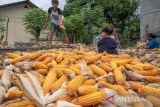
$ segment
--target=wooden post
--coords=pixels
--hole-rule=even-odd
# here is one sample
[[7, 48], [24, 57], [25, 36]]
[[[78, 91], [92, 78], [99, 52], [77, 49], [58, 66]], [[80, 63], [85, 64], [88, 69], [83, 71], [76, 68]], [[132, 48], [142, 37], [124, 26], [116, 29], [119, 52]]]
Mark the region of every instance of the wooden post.
[[8, 30], [9, 22], [9, 18], [7, 18], [7, 22], [6, 33], [6, 43], [8, 40]]

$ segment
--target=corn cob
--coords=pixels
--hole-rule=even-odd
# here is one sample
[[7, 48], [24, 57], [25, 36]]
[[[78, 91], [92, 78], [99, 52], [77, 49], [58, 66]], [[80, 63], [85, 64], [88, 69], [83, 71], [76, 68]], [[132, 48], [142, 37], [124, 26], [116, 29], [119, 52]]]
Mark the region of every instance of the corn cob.
[[135, 72], [145, 76], [153, 76], [158, 74], [159, 73], [158, 69], [155, 69], [150, 71], [138, 70], [134, 69], [132, 65], [126, 64], [125, 66], [127, 69]]
[[38, 61], [43, 61], [48, 55], [48, 53], [44, 53], [44, 54], [40, 56], [35, 60]]
[[141, 64], [134, 64], [136, 65], [132, 65], [134, 69], [140, 70], [144, 70], [143, 67], [144, 66], [138, 66]]
[[68, 89], [70, 92], [70, 90], [74, 92], [77, 92], [78, 88], [82, 85], [85, 79], [83, 75], [78, 75], [80, 76], [77, 76], [70, 81], [68, 83], [66, 89]]
[[135, 103], [134, 102], [133, 107], [145, 107], [143, 103], [139, 102]]
[[68, 66], [63, 64], [58, 64], [60, 65], [54, 65], [53, 68], [68, 68]]
[[139, 89], [138, 87], [138, 92], [144, 94], [158, 96], [160, 96], [160, 89], [159, 89], [152, 87], [148, 86], [144, 86], [142, 85]]
[[58, 78], [59, 78], [64, 75], [64, 74], [61, 68], [57, 68], [53, 69], [55, 70], [57, 77]]
[[56, 62], [59, 63], [63, 60], [63, 53], [61, 53], [59, 54], [58, 55], [56, 59]]
[[98, 79], [98, 82], [106, 82], [107, 81], [106, 78], [102, 78]]
[[66, 59], [62, 61], [58, 64], [67, 65], [69, 64], [69, 60], [66, 60]]
[[54, 90], [54, 91], [60, 88], [65, 81], [67, 81], [67, 77], [64, 75], [56, 81], [52, 86], [51, 84], [51, 91]]
[[6, 107], [25, 107], [31, 105], [33, 105], [33, 107], [34, 107], [34, 104], [33, 102], [29, 101], [22, 101], [20, 102], [12, 103], [5, 106]]
[[28, 58], [32, 60], [36, 59], [37, 58], [43, 54], [43, 52], [41, 51], [36, 51], [38, 52], [30, 53], [28, 56]]
[[156, 67], [148, 63], [144, 63], [143, 69], [146, 70], [152, 70], [156, 68]]
[[82, 75], [82, 72], [78, 69], [75, 67], [71, 66], [70, 68], [73, 72], [74, 71], [75, 74], [78, 75]]
[[91, 71], [95, 72], [93, 73], [99, 76], [103, 76], [107, 74], [103, 69], [93, 64], [91, 65], [90, 66]]
[[11, 53], [7, 53], [5, 54], [8, 58], [13, 59], [19, 57], [19, 55], [17, 54]]
[[78, 89], [78, 93], [81, 95], [86, 95], [92, 93], [97, 92], [97, 88], [94, 86], [90, 85], [86, 85], [84, 86], [80, 86]]
[[124, 84], [125, 81], [123, 75], [121, 71], [121, 68], [118, 68], [114, 69], [114, 75], [117, 83], [120, 85]]
[[100, 63], [99, 66], [100, 67], [107, 72], [112, 72], [114, 70], [105, 63]]
[[112, 61], [111, 61], [110, 64], [111, 68], [115, 69], [119, 67], [117, 65], [116, 62]]
[[118, 66], [125, 66], [123, 65], [128, 64], [132, 62], [134, 60], [132, 59], [128, 59], [124, 60], [117, 60], [115, 61]]
[[53, 60], [52, 58], [52, 62], [51, 62], [53, 66], [58, 64], [57, 63], [54, 59]]
[[51, 62], [52, 62], [52, 58], [51, 57], [47, 57], [41, 62], [46, 65]]
[[130, 86], [133, 90], [138, 91], [138, 90], [141, 86], [142, 85], [136, 82], [130, 82]]
[[41, 85], [44, 83], [45, 79], [41, 77], [36, 77], [37, 81], [38, 80]]
[[69, 61], [70, 64], [75, 64], [77, 62], [76, 59], [77, 58], [70, 58]]
[[113, 85], [109, 83], [105, 82], [99, 82], [105, 87], [111, 89], [117, 92], [119, 92], [117, 93], [123, 96], [130, 96], [130, 93], [129, 92], [125, 90], [125, 88], [120, 85]]
[[84, 56], [84, 60], [88, 63], [86, 64], [91, 64], [99, 60], [100, 58], [100, 56], [99, 55], [96, 55], [92, 56]]
[[46, 65], [41, 62], [36, 62], [33, 64], [33, 68], [36, 69], [47, 69], [48, 68], [47, 65]]
[[160, 77], [158, 76], [144, 76], [145, 79], [150, 82], [160, 82]]
[[5, 96], [5, 100], [8, 100], [16, 98], [21, 98], [23, 96], [23, 92], [18, 90], [14, 90], [7, 92]]
[[105, 100], [105, 96], [104, 92], [94, 92], [96, 93], [92, 93], [87, 95], [81, 96], [72, 100], [72, 103], [83, 106], [90, 106], [95, 105], [104, 101]]
[[81, 70], [80, 65], [79, 64], [75, 64], [71, 66], [75, 68], [76, 68], [80, 70]]
[[88, 79], [90, 80], [87, 80], [83, 83], [86, 85], [95, 85], [96, 84], [96, 80], [92, 79]]
[[29, 56], [26, 55], [17, 57], [16, 58], [11, 60], [6, 63], [7, 64], [15, 64], [15, 63], [23, 61], [28, 59], [28, 57]]
[[44, 82], [42, 87], [43, 91], [45, 94], [49, 92], [51, 88], [51, 85], [54, 84], [54, 83], [57, 79], [55, 70], [53, 69], [51, 69], [51, 70], [46, 77], [46, 78]]
[[153, 105], [155, 107], [159, 107], [160, 105], [160, 99], [154, 96], [147, 96], [146, 99], [150, 101]]
[[64, 95], [60, 97], [57, 101], [70, 101], [75, 97], [68, 95]]
[[133, 65], [140, 64], [144, 64], [137, 59], [132, 59], [134, 60], [130, 63]]
[[63, 73], [66, 74], [74, 74], [74, 71], [70, 70], [72, 69], [66, 68], [62, 68]]
[[48, 69], [38, 69], [35, 71], [41, 74], [44, 75], [48, 74]]

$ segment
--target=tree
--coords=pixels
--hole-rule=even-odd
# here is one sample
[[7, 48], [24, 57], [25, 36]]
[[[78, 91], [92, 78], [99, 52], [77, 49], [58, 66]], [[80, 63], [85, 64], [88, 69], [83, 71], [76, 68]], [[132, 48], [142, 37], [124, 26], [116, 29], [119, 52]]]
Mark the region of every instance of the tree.
[[[138, 0], [66, 0], [67, 4], [65, 6], [64, 11], [64, 15], [67, 20], [64, 21], [70, 20], [70, 16], [75, 15], [80, 15], [84, 23], [83, 24], [83, 29], [85, 28], [85, 32], [84, 30], [81, 30], [84, 32], [85, 36], [83, 43], [88, 43], [88, 41], [89, 41], [99, 34], [101, 29], [104, 25], [109, 24], [113, 25], [117, 30], [118, 28], [118, 34], [120, 34], [121, 42], [126, 42], [122, 40], [129, 38], [128, 37], [128, 30], [132, 30], [130, 29], [134, 26], [137, 29], [139, 29], [139, 27], [132, 23], [136, 22], [138, 26], [139, 22], [139, 19], [133, 20], [133, 17], [135, 17], [135, 12], [138, 7], [139, 3]], [[137, 32], [131, 32], [136, 34], [130, 34], [130, 37], [132, 37], [132, 35], [139, 37], [139, 30], [134, 30]]]
[[43, 30], [43, 26], [47, 16], [47, 13], [44, 11], [38, 8], [33, 8], [29, 10], [25, 13], [25, 14], [23, 19], [26, 31], [28, 32], [34, 36], [37, 42], [38, 42], [40, 35], [41, 31]]

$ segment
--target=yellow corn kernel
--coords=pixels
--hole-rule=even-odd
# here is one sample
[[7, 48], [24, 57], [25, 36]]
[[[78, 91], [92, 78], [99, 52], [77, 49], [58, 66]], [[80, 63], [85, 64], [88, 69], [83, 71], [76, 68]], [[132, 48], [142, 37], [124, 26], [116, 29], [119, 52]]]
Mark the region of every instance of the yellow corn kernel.
[[58, 55], [56, 59], [57, 64], [58, 63], [62, 62], [63, 58], [63, 53], [62, 53], [58, 54]]
[[146, 99], [150, 101], [153, 105], [155, 107], [159, 107], [160, 105], [160, 99], [154, 96], [147, 96]]
[[70, 95], [65, 95], [61, 96], [58, 100], [59, 101], [71, 101], [74, 97]]
[[43, 91], [45, 94], [49, 92], [50, 92], [51, 87], [52, 83], [53, 85], [56, 80], [57, 80], [56, 73], [54, 70], [55, 69], [51, 69], [47, 76], [46, 77], [45, 81], [44, 82], [42, 87]]
[[40, 56], [35, 60], [37, 61], [41, 61], [45, 59], [48, 55], [48, 53], [44, 53], [44, 54]]
[[24, 61], [28, 59], [28, 56], [26, 55], [22, 56], [20, 56], [10, 60], [7, 62], [5, 63], [8, 64], [14, 64], [18, 62]]
[[75, 71], [73, 72], [77, 75], [82, 75], [82, 72], [78, 69], [72, 66], [69, 68], [73, 71]]
[[38, 80], [41, 85], [44, 83], [45, 79], [41, 77], [36, 77], [37, 81]]
[[160, 82], [160, 77], [158, 76], [146, 76], [144, 77], [147, 81], [152, 82]]
[[107, 63], [100, 63], [99, 66], [100, 67], [107, 72], [112, 72], [114, 70], [112, 68], [107, 65]]
[[8, 100], [16, 98], [21, 98], [23, 96], [23, 92], [18, 90], [14, 90], [7, 92], [5, 96], [5, 100]]
[[56, 72], [57, 78], [59, 78], [64, 75], [63, 70], [60, 68], [55, 68], [54, 71]]
[[32, 60], [36, 59], [37, 58], [43, 54], [43, 52], [41, 51], [36, 51], [38, 52], [30, 53], [28, 56], [28, 58]]
[[121, 85], [124, 84], [125, 80], [124, 81], [124, 77], [121, 70], [121, 67], [117, 68], [115, 68], [114, 71], [115, 81], [116, 79], [117, 84]]
[[58, 64], [57, 63], [54, 59], [53, 60], [52, 58], [52, 62], [51, 62], [53, 66]]
[[64, 75], [56, 81], [51, 87], [51, 91], [54, 90], [56, 90], [60, 88], [65, 81], [67, 81], [67, 77]]
[[77, 92], [78, 88], [82, 85], [85, 79], [83, 75], [78, 75], [80, 76], [77, 76], [70, 81], [68, 83], [66, 89], [70, 90], [74, 92]]
[[110, 64], [111, 68], [115, 69], [119, 67], [117, 65], [116, 62], [112, 61], [111, 61]]
[[36, 62], [33, 64], [33, 68], [36, 69], [47, 69], [48, 68], [47, 65], [46, 65], [41, 62]]
[[80, 86], [78, 89], [78, 93], [81, 95], [86, 95], [92, 93], [97, 92], [97, 88], [95, 86], [89, 85], [83, 85], [85, 86]]
[[91, 71], [95, 72], [93, 73], [99, 76], [103, 76], [107, 74], [104, 70], [96, 65], [93, 64], [91, 65], [90, 66]]
[[83, 106], [89, 106], [98, 104], [104, 101], [105, 100], [105, 96], [104, 92], [100, 92], [102, 91], [98, 92], [97, 92], [82, 96], [79, 97], [72, 100], [72, 103]]
[[19, 55], [14, 53], [7, 53], [5, 54], [8, 58], [13, 59], [19, 57]]
[[91, 64], [99, 60], [100, 59], [100, 55], [94, 55], [90, 56], [86, 55], [88, 56], [84, 56], [84, 60], [88, 63], [86, 64]]
[[152, 70], [156, 68], [155, 66], [149, 63], [144, 63], [143, 69], [146, 70]]
[[135, 103], [134, 102], [133, 107], [145, 107], [143, 103], [139, 102]]
[[130, 85], [133, 90], [138, 91], [138, 90], [141, 86], [141, 84], [137, 82], [130, 82]]
[[105, 82], [99, 82], [105, 87], [111, 89], [117, 92], [118, 92], [119, 95], [126, 96], [130, 96], [130, 93], [127, 91], [126, 90], [123, 86], [119, 85], [113, 85], [109, 83]]
[[159, 95], [160, 97], [160, 89], [148, 86], [144, 86], [142, 85], [138, 90], [139, 93], [150, 95], [156, 95], [154, 96]]
[[47, 65], [47, 64], [52, 62], [52, 58], [51, 57], [47, 57], [41, 62], [46, 65]]
[[66, 68], [62, 68], [63, 73], [66, 74], [73, 74], [75, 72], [71, 70], [72, 69]]
[[35, 71], [41, 74], [44, 75], [48, 74], [48, 69], [38, 69]]
[[96, 84], [96, 80], [92, 79], [88, 79], [90, 80], [87, 80], [83, 83], [86, 85], [95, 85]]
[[31, 105], [33, 105], [33, 107], [34, 107], [34, 104], [34, 103], [28, 100], [29, 101], [23, 101], [9, 104], [4, 107], [25, 107]]

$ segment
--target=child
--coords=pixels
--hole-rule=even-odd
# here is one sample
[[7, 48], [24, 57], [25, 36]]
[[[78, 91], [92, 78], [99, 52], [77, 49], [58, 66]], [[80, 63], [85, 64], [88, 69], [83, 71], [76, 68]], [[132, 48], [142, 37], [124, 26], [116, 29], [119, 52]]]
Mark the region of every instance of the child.
[[147, 34], [147, 36], [148, 43], [147, 44], [147, 48], [152, 49], [156, 48], [160, 48], [160, 42], [157, 38], [155, 34], [151, 33]]
[[51, 34], [49, 40], [50, 44], [52, 40], [52, 37], [53, 39], [55, 32], [56, 34], [56, 31], [63, 33], [64, 38], [65, 42], [69, 45], [67, 46], [70, 47], [68, 37], [65, 31], [65, 29], [62, 23], [62, 12], [60, 8], [58, 8], [59, 4], [59, 1], [57, 0], [52, 0], [52, 8], [51, 6], [48, 10], [48, 17], [45, 23], [45, 27], [46, 27], [51, 17], [51, 22], [50, 26]]
[[113, 29], [109, 27], [104, 27], [106, 28], [103, 28], [102, 33], [101, 37], [102, 36], [98, 43], [98, 52], [101, 53], [105, 52], [105, 51], [110, 54], [118, 54], [117, 50], [116, 47], [117, 49], [117, 44], [116, 40], [111, 37], [112, 33], [113, 33]]

